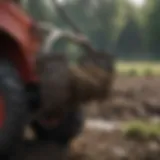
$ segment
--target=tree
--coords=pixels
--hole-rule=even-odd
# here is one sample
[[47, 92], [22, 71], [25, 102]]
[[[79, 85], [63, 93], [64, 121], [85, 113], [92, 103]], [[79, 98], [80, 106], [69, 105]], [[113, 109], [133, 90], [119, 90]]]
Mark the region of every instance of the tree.
[[143, 38], [142, 29], [136, 14], [137, 8], [135, 8], [131, 5], [132, 4], [126, 3], [127, 8], [126, 13], [126, 23], [123, 29], [118, 38], [116, 48], [116, 53], [124, 57], [131, 57], [135, 56], [136, 53], [141, 53], [143, 49]]
[[148, 48], [151, 53], [153, 53], [154, 58], [156, 59], [160, 59], [160, 44], [159, 46], [160, 38], [160, 20], [159, 22], [160, 16], [160, 1], [158, 0], [156, 0], [152, 1], [152, 3], [148, 0], [146, 6], [147, 4], [149, 9], [148, 12], [146, 10], [146, 17], [147, 15], [146, 22], [146, 31], [148, 34], [147, 38], [148, 42], [148, 46], [149, 46]]
[[[65, 0], [62, 4], [65, 9], [69, 14], [71, 17], [75, 22], [90, 39], [93, 45], [97, 48], [101, 50], [112, 50], [112, 52], [115, 45], [119, 34], [123, 26], [123, 19], [125, 7], [123, 7], [124, 0], [118, 1], [120, 0]], [[53, 0], [28, 0], [26, 4], [25, 2], [25, 7], [31, 14], [36, 20], [40, 20], [49, 21], [53, 23], [61, 28], [70, 28], [61, 18], [60, 16], [53, 7], [51, 1]]]
[[118, 22], [121, 22], [116, 19], [121, 16], [120, 9], [120, 1], [118, 0], [114, 0], [110, 1], [106, 0], [73, 0], [66, 0], [65, 7], [65, 8], [75, 21], [80, 27], [82, 29], [84, 33], [88, 35], [91, 41], [95, 47], [102, 50], [109, 49], [111, 50], [113, 48], [114, 44], [116, 41], [117, 36], [119, 33], [121, 27], [121, 23]]

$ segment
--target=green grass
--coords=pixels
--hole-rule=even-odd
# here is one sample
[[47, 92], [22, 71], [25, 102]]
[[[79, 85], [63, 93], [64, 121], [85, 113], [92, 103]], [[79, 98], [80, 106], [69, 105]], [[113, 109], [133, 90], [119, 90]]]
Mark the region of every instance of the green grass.
[[147, 75], [160, 76], [160, 63], [152, 62], [126, 62], [121, 61], [117, 62], [116, 66], [117, 72], [123, 75], [132, 75], [143, 76]]
[[123, 128], [122, 130], [124, 134], [124, 136], [129, 138], [132, 139], [150, 139], [154, 138], [155, 139], [160, 137], [160, 122], [158, 123], [145, 122], [139, 121], [135, 121], [131, 122], [128, 122], [124, 124], [122, 128]]

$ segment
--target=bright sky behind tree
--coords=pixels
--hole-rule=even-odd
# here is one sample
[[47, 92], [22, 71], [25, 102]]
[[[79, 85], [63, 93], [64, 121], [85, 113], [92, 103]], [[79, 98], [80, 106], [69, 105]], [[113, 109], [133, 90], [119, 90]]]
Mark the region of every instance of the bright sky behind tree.
[[142, 6], [144, 4], [145, 0], [128, 0], [130, 1], [137, 5], [138, 6]]

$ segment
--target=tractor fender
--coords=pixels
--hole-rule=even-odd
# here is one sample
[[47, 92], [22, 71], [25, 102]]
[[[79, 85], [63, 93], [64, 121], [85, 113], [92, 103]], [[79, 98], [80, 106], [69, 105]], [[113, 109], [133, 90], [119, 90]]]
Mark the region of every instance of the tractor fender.
[[32, 83], [32, 82], [37, 80], [36, 71], [35, 73], [36, 67], [36, 62], [35, 64], [36, 58], [36, 52], [38, 52], [39, 46], [39, 39], [38, 35], [39, 34], [35, 35], [34, 28], [34, 24], [32, 20], [19, 6], [9, 1], [5, 2], [1, 2], [0, 5], [0, 43], [4, 45], [0, 45], [0, 56], [8, 56], [15, 65], [20, 75], [24, 82], [28, 83]]
[[23, 51], [21, 46], [16, 39], [9, 34], [4, 29], [3, 31], [0, 27], [0, 45], [1, 43], [0, 50], [0, 57], [5, 57], [9, 59], [15, 66], [22, 80], [27, 84], [32, 82], [36, 80], [36, 76], [34, 67], [32, 63], [33, 63], [31, 57], [28, 59], [30, 57], [26, 57], [26, 56]]

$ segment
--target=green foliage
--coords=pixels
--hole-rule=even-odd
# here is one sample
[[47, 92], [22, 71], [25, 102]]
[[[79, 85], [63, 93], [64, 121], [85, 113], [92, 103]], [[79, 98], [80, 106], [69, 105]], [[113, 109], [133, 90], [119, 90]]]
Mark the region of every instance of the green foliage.
[[130, 62], [118, 61], [116, 65], [116, 69], [119, 74], [131, 76], [160, 76], [160, 64], [158, 63], [152, 62], [154, 63], [150, 62], [143, 62], [145, 61], [133, 62], [135, 61]]
[[87, 34], [90, 38], [95, 47], [101, 49], [112, 48], [113, 45], [114, 47], [114, 43], [116, 40], [116, 36], [117, 36], [121, 26], [121, 24], [117, 23], [120, 16], [120, 9], [119, 0], [110, 1], [104, 0], [98, 1], [100, 0], [87, 0], [89, 1], [83, 0], [67, 0], [65, 1], [69, 3], [66, 3], [65, 7], [68, 12], [74, 21], [78, 24], [85, 34]]
[[[144, 7], [140, 8], [136, 7], [127, 0], [64, 0], [61, 2], [63, 6], [70, 16], [75, 22], [90, 39], [93, 45], [97, 48], [101, 50], [109, 50], [114, 53], [120, 58], [127, 59], [132, 59], [136, 57], [144, 59], [151, 58], [156, 59], [160, 58], [160, 44], [159, 46], [160, 38], [160, 11], [160, 0], [146, 0]], [[22, 0], [23, 7], [37, 20], [49, 21], [62, 28], [66, 28], [71, 29], [71, 28], [67, 23], [63, 21], [61, 17], [56, 11], [56, 10], [51, 2], [53, 0]], [[61, 44], [59, 43], [57, 47], [60, 49], [65, 50], [67, 45], [63, 43]]]
[[26, 1], [24, 0], [22, 4], [24, 4], [24, 9], [25, 7], [26, 11], [28, 11], [35, 20], [42, 21], [50, 21], [52, 22], [54, 18], [54, 13], [52, 9], [49, 4], [49, 0], [30, 0]]
[[[65, 0], [63, 4], [63, 6], [73, 20], [78, 24], [85, 34], [87, 34], [90, 38], [95, 47], [103, 50], [106, 49], [110, 49], [114, 47], [116, 42], [116, 40], [122, 28], [123, 24], [124, 8], [122, 7], [125, 0], [120, 0], [122, 1], [116, 0], [111, 1], [105, 0], [100, 0], [102, 1], [96, 0], [87, 0], [89, 1], [83, 0]], [[25, 3], [25, 7], [36, 20], [40, 20], [51, 21], [55, 23], [57, 25], [63, 28], [70, 28], [66, 24], [56, 12], [55, 13], [56, 10], [49, 5], [48, 5], [51, 0], [29, 0], [27, 1], [29, 2]]]
[[146, 68], [144, 71], [144, 76], [153, 76], [153, 73], [151, 69], [150, 68]]
[[[148, 0], [146, 6], [147, 4], [146, 9], [148, 9], [146, 12], [146, 17], [147, 15], [146, 21], [146, 25], [145, 23], [147, 30], [146, 30], [148, 33], [148, 46], [149, 46], [148, 48], [150, 52], [152, 52], [155, 59], [160, 59], [160, 53], [159, 55], [160, 49], [160, 44], [159, 46], [160, 38], [160, 20], [159, 22], [160, 16], [160, 2], [159, 0], [155, 0], [151, 2]], [[147, 7], [148, 5], [148, 8]]]
[[132, 68], [132, 69], [128, 71], [128, 76], [137, 76], [138, 75], [137, 70]]
[[116, 52], [121, 54], [122, 58], [124, 56], [126, 57], [135, 54], [133, 53], [142, 52], [143, 45], [142, 42], [142, 36], [141, 32], [142, 34], [140, 27], [134, 18], [129, 18], [125, 27], [122, 31], [117, 42]]
[[134, 121], [132, 122], [131, 122], [124, 124], [123, 129], [124, 136], [130, 139], [134, 139], [139, 141], [140, 140], [154, 139], [158, 139], [160, 136], [160, 123], [143, 122], [141, 121]]
[[137, 14], [138, 9], [129, 3], [126, 3], [125, 5], [127, 9], [126, 10], [125, 19], [126, 19], [124, 27], [121, 32], [118, 38], [115, 51], [116, 51], [117, 54], [121, 56], [119, 57], [129, 57], [127, 58], [134, 57], [132, 56], [136, 53], [140, 53], [142, 52], [144, 48], [143, 39], [142, 28], [138, 14], [139, 12]]

